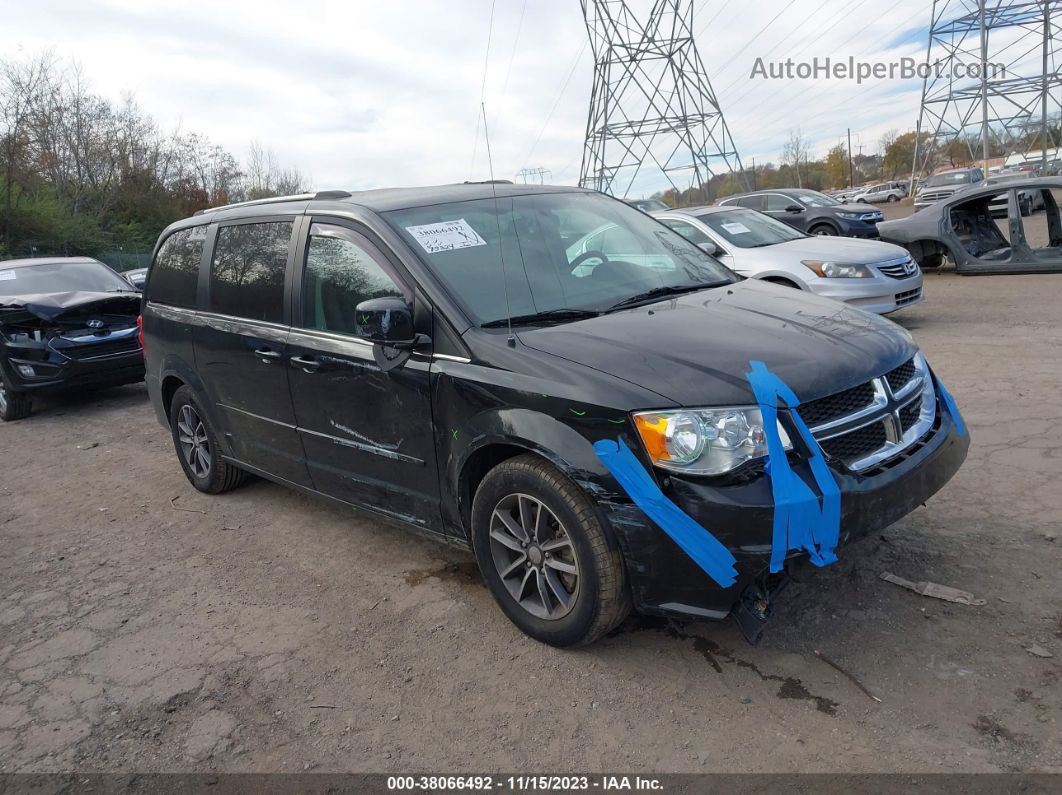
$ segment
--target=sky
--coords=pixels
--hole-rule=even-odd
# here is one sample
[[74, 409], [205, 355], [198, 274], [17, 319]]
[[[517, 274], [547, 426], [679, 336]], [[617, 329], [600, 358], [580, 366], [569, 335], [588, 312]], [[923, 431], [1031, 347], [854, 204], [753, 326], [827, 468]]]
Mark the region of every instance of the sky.
[[[127, 92], [164, 127], [200, 132], [243, 158], [253, 139], [272, 149], [281, 163], [300, 168], [319, 190], [445, 183], [490, 177], [479, 102], [484, 101], [495, 179], [514, 179], [521, 168], [549, 168], [552, 183], [574, 184], [578, 179], [594, 65], [579, 0], [348, 0], [341, 2], [114, 0], [0, 0], [0, 57], [28, 56], [50, 49], [58, 59], [80, 64], [94, 91], [116, 101]], [[844, 139], [851, 127], [854, 152], [875, 153], [885, 131], [915, 129], [922, 80], [767, 80], [749, 77], [756, 60], [825, 58], [891, 62], [905, 56], [924, 59], [931, 3], [925, 0], [694, 0], [696, 43], [744, 163], [778, 161], [790, 131], [799, 128], [817, 156]], [[666, 185], [658, 175], [645, 174], [630, 195], [646, 195]], [[644, 14], [649, 0], [633, 0], [631, 6]]]

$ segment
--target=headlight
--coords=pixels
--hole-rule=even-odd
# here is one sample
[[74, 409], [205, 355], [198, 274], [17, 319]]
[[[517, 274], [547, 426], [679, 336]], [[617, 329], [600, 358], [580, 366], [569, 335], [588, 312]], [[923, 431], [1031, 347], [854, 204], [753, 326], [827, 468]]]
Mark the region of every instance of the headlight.
[[[734, 469], [747, 461], [763, 457], [768, 453], [761, 411], [756, 407], [738, 407], [640, 412], [634, 415], [635, 424], [653, 463], [662, 468], [692, 475], [719, 475]], [[777, 427], [785, 449], [792, 449], [792, 444], [780, 422]]]
[[851, 265], [815, 260], [803, 260], [802, 264], [810, 269], [820, 276], [834, 278], [868, 278], [874, 275], [867, 265]]
[[868, 216], [872, 215], [872, 213], [864, 212], [838, 212], [838, 216], [847, 220], [861, 220]]

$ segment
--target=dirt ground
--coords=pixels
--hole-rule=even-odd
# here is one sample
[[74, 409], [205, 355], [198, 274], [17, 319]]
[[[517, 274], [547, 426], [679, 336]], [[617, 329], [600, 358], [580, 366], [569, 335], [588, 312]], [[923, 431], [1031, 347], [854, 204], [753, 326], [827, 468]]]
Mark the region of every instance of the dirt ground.
[[[167, 432], [156, 423], [142, 385], [42, 403], [29, 420], [0, 426], [0, 772], [29, 771], [592, 771], [661, 772], [744, 771], [1062, 771], [1062, 538], [1062, 376], [1061, 275], [963, 278], [948, 272], [926, 275], [927, 301], [893, 317], [911, 330], [961, 406], [974, 438], [966, 467], [929, 503], [880, 535], [842, 551], [840, 562], [791, 585], [761, 646], [749, 647], [729, 624], [676, 624], [634, 619], [592, 648], [558, 651], [524, 638], [495, 607], [469, 555], [261, 481], [213, 499], [192, 490], [180, 472]], [[988, 601], [977, 608], [923, 597], [878, 579], [882, 571], [959, 587]], [[881, 703], [814, 654], [817, 650], [855, 676]]]

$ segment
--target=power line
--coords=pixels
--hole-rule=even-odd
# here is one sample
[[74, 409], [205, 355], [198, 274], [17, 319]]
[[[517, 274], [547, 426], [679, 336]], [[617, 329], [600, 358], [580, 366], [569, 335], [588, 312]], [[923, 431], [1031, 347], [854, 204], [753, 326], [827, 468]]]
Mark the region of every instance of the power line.
[[[495, 6], [496, 0], [492, 0], [491, 5], [489, 19], [488, 32], [481, 85], [480, 104], [482, 110], [484, 104], [485, 92], [488, 71], [491, 42], [493, 31], [493, 26]], [[478, 134], [480, 123], [480, 114], [477, 113], [472, 155], [470, 163], [469, 176], [470, 181], [473, 175], [478, 145]]]
[[[787, 33], [791, 35], [808, 23], [827, 6], [830, 0], [824, 0], [817, 9], [804, 19], [805, 20]], [[720, 98], [744, 78], [740, 76], [718, 92]], [[788, 41], [784, 39], [766, 53], [759, 57], [764, 60], [772, 54], [781, 46]], [[729, 63], [734, 63], [733, 58]], [[722, 71], [726, 71], [725, 66]]]
[[530, 149], [524, 159], [524, 163], [528, 162], [538, 145], [551, 120], [553, 115], [563, 96], [587, 47], [588, 40], [584, 40], [582, 45], [557, 96], [543, 125]]
[[[769, 127], [787, 115], [788, 110], [796, 100], [809, 91], [820, 86], [820, 83], [814, 82], [808, 86], [789, 96], [783, 104], [777, 108], [780, 112], [767, 122], [757, 121], [757, 126], [761, 128]], [[865, 34], [865, 30], [861, 29], [836, 48], [839, 50], [858, 37]], [[776, 98], [772, 96], [766, 98], [754, 107], [744, 112], [751, 113]], [[924, 9], [920, 9], [893, 28], [899, 27], [917, 16], [924, 14]]]
[[501, 93], [498, 100], [498, 106], [496, 109], [492, 124], [497, 130], [497, 122], [506, 93], [517, 48], [519, 41], [527, 5], [527, 0], [523, 0], [519, 19], [515, 36]]

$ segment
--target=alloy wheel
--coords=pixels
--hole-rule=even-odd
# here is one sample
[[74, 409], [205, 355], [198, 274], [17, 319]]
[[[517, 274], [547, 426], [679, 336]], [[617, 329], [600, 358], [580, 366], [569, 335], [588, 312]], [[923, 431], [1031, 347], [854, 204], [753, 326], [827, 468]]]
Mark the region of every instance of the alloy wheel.
[[202, 420], [191, 405], [183, 405], [180, 410], [177, 422], [178, 438], [185, 461], [190, 470], [197, 478], [204, 479], [209, 476], [211, 469], [211, 457], [208, 434]]
[[500, 500], [492, 513], [489, 533], [492, 559], [503, 584], [515, 601], [532, 615], [546, 620], [557, 620], [568, 614], [574, 606], [580, 585], [580, 570], [574, 547], [566, 530], [556, 515], [540, 499], [524, 494], [511, 494]]
[[0, 413], [6, 412], [8, 405], [8, 398], [6, 386], [0, 381]]

